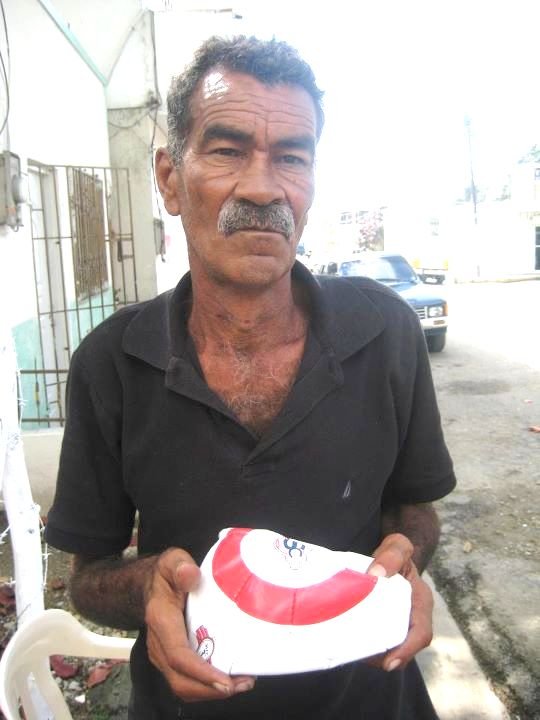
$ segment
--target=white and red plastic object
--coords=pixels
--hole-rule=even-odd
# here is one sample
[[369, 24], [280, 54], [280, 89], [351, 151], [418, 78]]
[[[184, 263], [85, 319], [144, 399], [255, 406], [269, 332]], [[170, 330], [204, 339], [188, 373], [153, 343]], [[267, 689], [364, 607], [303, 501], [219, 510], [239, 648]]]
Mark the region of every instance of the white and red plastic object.
[[366, 571], [373, 559], [356, 553], [334, 551], [262, 529], [228, 528], [220, 532], [218, 541], [209, 551], [201, 566], [202, 578], [199, 587], [188, 595], [186, 615], [190, 643], [206, 660], [221, 670], [231, 674], [270, 675], [296, 673], [330, 668], [380, 653], [403, 642], [408, 631], [411, 601], [411, 586], [400, 574], [389, 578], [367, 575]]

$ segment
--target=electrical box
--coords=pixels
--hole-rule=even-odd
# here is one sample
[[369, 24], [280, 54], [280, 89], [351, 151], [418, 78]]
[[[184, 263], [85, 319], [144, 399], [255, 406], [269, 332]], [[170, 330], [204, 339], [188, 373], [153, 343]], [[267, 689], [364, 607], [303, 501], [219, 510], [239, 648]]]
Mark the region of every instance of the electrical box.
[[20, 168], [20, 160], [19, 156], [9, 151], [4, 151], [0, 156], [0, 225], [7, 225], [16, 230], [22, 225], [22, 206], [27, 200], [26, 193]]

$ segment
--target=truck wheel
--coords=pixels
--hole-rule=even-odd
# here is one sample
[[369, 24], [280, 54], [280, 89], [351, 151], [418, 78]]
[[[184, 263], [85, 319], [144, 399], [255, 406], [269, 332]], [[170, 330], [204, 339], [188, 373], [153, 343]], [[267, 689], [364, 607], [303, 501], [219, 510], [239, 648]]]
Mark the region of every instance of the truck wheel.
[[446, 333], [442, 333], [444, 334], [433, 335], [426, 338], [428, 349], [432, 353], [440, 352], [444, 349], [446, 340]]

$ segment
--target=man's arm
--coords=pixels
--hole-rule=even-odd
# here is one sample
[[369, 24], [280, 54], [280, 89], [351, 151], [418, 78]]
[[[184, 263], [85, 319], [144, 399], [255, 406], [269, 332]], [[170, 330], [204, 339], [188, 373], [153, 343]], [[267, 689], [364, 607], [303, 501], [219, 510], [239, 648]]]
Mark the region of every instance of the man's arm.
[[440, 526], [437, 514], [431, 503], [422, 503], [420, 504], [406, 504], [389, 507], [383, 510], [381, 521], [383, 538], [395, 533], [404, 534], [411, 542], [413, 546], [412, 560], [421, 574], [429, 563], [438, 543], [440, 534]]
[[144, 626], [145, 604], [145, 590], [159, 556], [154, 556], [138, 559], [127, 559], [120, 556], [112, 556], [104, 558], [96, 558], [73, 555], [72, 574], [70, 584], [70, 595], [75, 608], [84, 616], [100, 625], [128, 630], [135, 630]]
[[368, 571], [372, 574], [388, 576], [400, 573], [412, 584], [411, 612], [408, 636], [403, 643], [376, 660], [376, 664], [389, 671], [404, 667], [418, 652], [429, 645], [432, 639], [433, 596], [429, 587], [420, 576], [420, 572], [426, 567], [436, 547], [439, 536], [439, 522], [436, 512], [430, 503], [394, 506], [382, 512], [382, 520], [383, 540], [373, 554], [374, 560]]
[[196, 587], [200, 579], [200, 570], [188, 553], [178, 548], [172, 548], [159, 555], [126, 560], [122, 557], [90, 558], [79, 555], [74, 556], [73, 571], [70, 588], [73, 604], [80, 613], [98, 624], [126, 629], [136, 629], [146, 625], [148, 654], [151, 661], [164, 675], [175, 694], [186, 701], [220, 699], [253, 688], [254, 679], [246, 676], [231, 677], [205, 662], [190, 646], [184, 619], [185, 602], [188, 592]]

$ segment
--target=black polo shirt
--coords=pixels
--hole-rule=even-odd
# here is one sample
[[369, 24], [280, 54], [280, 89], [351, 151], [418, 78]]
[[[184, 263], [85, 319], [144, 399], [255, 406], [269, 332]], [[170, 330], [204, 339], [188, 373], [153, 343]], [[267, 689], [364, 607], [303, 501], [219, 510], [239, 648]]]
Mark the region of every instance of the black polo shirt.
[[[380, 512], [385, 504], [429, 502], [447, 494], [456, 483], [442, 433], [424, 338], [416, 314], [396, 293], [373, 281], [357, 278], [315, 278], [298, 263], [293, 270], [294, 282], [303, 289], [308, 300], [310, 327], [303, 360], [288, 399], [269, 431], [260, 439], [243, 426], [205, 383], [187, 327], [191, 296], [191, 279], [188, 273], [175, 289], [148, 302], [130, 306], [110, 317], [85, 338], [73, 357], [68, 384], [68, 410], [56, 494], [46, 529], [47, 542], [65, 551], [90, 555], [109, 555], [122, 551], [130, 541], [135, 511], [139, 513], [138, 552], [155, 554], [173, 545], [187, 549], [199, 563], [224, 526], [261, 527], [334, 549], [371, 553], [380, 541]], [[337, 671], [258, 680], [254, 691], [219, 703], [189, 704], [180, 717], [342, 718], [417, 719], [434, 717], [414, 665], [405, 671], [390, 674], [353, 664]], [[132, 657], [134, 689], [144, 710], [133, 717], [164, 720], [178, 716], [178, 703], [145, 656], [143, 632]]]

